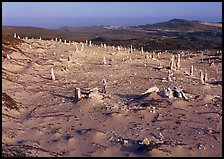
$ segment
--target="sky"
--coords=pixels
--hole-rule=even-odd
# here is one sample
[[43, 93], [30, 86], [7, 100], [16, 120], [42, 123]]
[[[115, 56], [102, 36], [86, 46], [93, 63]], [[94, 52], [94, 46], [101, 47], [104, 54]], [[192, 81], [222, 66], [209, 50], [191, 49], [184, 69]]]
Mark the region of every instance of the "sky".
[[65, 26], [78, 26], [101, 25], [128, 25], [151, 24], [156, 22], [160, 22], [165, 21], [176, 18], [182, 19], [193, 20], [198, 20], [208, 22], [222, 22], [222, 2], [2, 2], [2, 19], [3, 25], [28, 26], [44, 27], [49, 28], [55, 28]]

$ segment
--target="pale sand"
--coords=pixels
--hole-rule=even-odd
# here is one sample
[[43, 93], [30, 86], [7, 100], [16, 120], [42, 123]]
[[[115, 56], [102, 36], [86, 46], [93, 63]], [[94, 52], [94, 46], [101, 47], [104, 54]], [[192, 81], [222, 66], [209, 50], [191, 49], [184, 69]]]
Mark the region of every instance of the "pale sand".
[[[177, 81], [162, 82], [160, 78], [166, 78], [171, 54], [161, 54], [159, 59], [147, 59], [138, 50], [128, 55], [128, 51], [113, 51], [111, 47], [105, 48], [98, 46], [85, 47], [83, 52], [75, 52], [75, 46], [54, 42], [37, 40], [31, 51], [28, 44], [23, 44], [19, 46], [26, 54], [22, 54], [18, 51], [12, 52], [10, 60], [2, 59], [2, 66], [13, 81], [2, 78], [2, 92], [6, 93], [21, 105], [19, 111], [8, 109], [3, 105], [2, 114], [2, 137], [3, 147], [17, 146], [25, 145], [25, 152], [30, 152], [32, 156], [171, 156], [222, 156], [222, 100], [215, 101], [215, 96], [222, 97], [222, 85], [209, 84], [203, 85], [199, 83], [199, 70], [207, 69], [209, 82], [222, 81], [222, 72], [221, 63], [216, 63], [213, 67], [206, 63], [199, 63], [200, 56], [181, 58], [181, 68], [173, 72]], [[160, 89], [167, 87], [181, 87], [190, 99], [186, 101], [181, 98], [164, 98], [155, 93], [138, 100], [131, 100], [155, 85]], [[98, 93], [91, 98], [83, 99], [77, 103], [73, 101], [75, 87], [90, 89], [97, 88], [101, 91], [102, 79], [107, 79], [108, 86], [106, 95]], [[134, 143], [147, 138], [156, 143], [156, 139], [165, 143], [149, 151], [136, 150], [140, 144]], [[132, 108], [140, 106], [144, 102], [146, 106], [143, 110], [131, 111], [126, 110], [125, 107]], [[184, 71], [189, 72], [191, 64], [194, 64], [195, 72], [194, 76], [187, 76]], [[53, 66], [56, 80], [52, 82], [50, 73]], [[105, 56], [108, 65], [103, 65], [103, 56]], [[156, 69], [160, 62], [163, 67], [160, 71]], [[126, 56], [132, 56], [132, 61], [128, 60]], [[146, 104], [153, 101], [157, 99], [157, 103]], [[35, 42], [32, 40], [25, 40], [29, 43]], [[128, 141], [127, 145], [123, 143], [124, 139]], [[66, 60], [71, 56], [71, 61]], [[45, 47], [51, 44], [46, 50]]]

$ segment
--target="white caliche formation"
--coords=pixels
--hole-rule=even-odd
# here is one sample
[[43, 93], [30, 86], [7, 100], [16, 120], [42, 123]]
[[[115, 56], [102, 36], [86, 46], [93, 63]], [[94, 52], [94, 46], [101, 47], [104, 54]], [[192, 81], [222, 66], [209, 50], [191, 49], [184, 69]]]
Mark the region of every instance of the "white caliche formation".
[[143, 55], [144, 52], [143, 47], [141, 47], [141, 52]]
[[41, 36], [39, 39], [40, 40], [42, 40]]
[[144, 94], [155, 92], [159, 92], [159, 88], [155, 86], [148, 89], [148, 90], [143, 93], [142, 92], [142, 96]]
[[14, 38], [16, 38], [16, 33], [14, 33]]
[[81, 47], [80, 51], [83, 51], [84, 49], [84, 43], [81, 42]]
[[160, 52], [157, 53], [157, 58], [160, 58]]
[[10, 57], [8, 53], [6, 53], [6, 56], [9, 61]]
[[63, 40], [59, 39], [59, 43], [60, 42]]
[[66, 41], [66, 40], [64, 40], [64, 44], [68, 43]]
[[149, 59], [149, 55], [150, 54], [146, 53], [145, 58], [148, 59]]
[[133, 52], [133, 48], [131, 44], [130, 51], [131, 54]]
[[204, 82], [206, 83], [208, 79], [207, 72], [207, 70], [205, 70], [204, 75]]
[[175, 70], [175, 64], [174, 59], [175, 61], [175, 57], [176, 56], [172, 55], [170, 61], [170, 69], [171, 71]]
[[106, 79], [103, 79], [102, 82], [102, 93], [106, 93], [107, 83]]
[[104, 48], [108, 47], [106, 45], [106, 44], [104, 44]]
[[28, 40], [28, 37], [25, 37], [25, 40]]
[[76, 53], [78, 51], [78, 47], [76, 43], [75, 48]]
[[86, 46], [88, 46], [88, 40], [86, 40], [85, 43]]
[[92, 41], [90, 39], [89, 44], [89, 46], [92, 46]]
[[190, 76], [193, 76], [194, 70], [193, 64], [192, 66], [191, 64], [190, 71]]
[[163, 97], [168, 98], [173, 98], [174, 96], [173, 97], [173, 92], [171, 88], [167, 87], [169, 88], [163, 88], [158, 94]]
[[120, 46], [117, 46], [117, 50], [119, 53], [121, 49]]
[[174, 86], [173, 92], [173, 96], [178, 98], [182, 98], [181, 90], [175, 87]]
[[215, 64], [213, 59], [212, 62], [211, 61], [210, 66], [214, 66]]
[[173, 96], [179, 98], [184, 98], [185, 100], [189, 99], [187, 97], [182, 90], [175, 87], [174, 86], [173, 92]]
[[21, 39], [19, 35], [17, 38], [20, 39]]
[[162, 69], [163, 68], [161, 63], [159, 63], [159, 67], [157, 68]]
[[200, 80], [201, 84], [205, 84], [203, 72], [200, 70], [199, 69], [200, 75]]
[[201, 54], [201, 62], [203, 62], [203, 51]]
[[174, 55], [173, 56], [173, 70], [176, 70], [177, 66], [176, 68], [176, 64], [175, 59], [176, 59]]
[[103, 59], [103, 64], [106, 65], [107, 63], [105, 57]]
[[56, 43], [58, 39], [56, 37], [55, 39]]
[[178, 54], [177, 57], [176, 67], [179, 68], [180, 68], [180, 54]]
[[55, 80], [55, 77], [54, 72], [52, 67], [51, 70], [51, 79], [54, 80]]
[[167, 82], [168, 81], [172, 81], [171, 76], [171, 70], [168, 70]]
[[184, 51], [181, 51], [181, 55], [184, 56], [185, 55]]
[[74, 93], [74, 99], [76, 102], [80, 100], [81, 98], [81, 92], [80, 88], [75, 88]]
[[173, 56], [173, 70], [176, 70], [177, 66], [176, 68], [176, 64], [175, 59], [176, 59], [174, 55]]
[[161, 97], [172, 98], [184, 98], [186, 101], [188, 98], [181, 89], [175, 87], [172, 89], [168, 87], [169, 88], [163, 88], [160, 92], [159, 90], [158, 95], [163, 96]]

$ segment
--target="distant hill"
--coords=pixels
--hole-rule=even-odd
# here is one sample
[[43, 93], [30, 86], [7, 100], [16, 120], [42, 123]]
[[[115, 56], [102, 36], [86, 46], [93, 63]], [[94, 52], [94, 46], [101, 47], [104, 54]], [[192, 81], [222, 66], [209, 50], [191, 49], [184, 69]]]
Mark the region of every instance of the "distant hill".
[[[219, 27], [214, 25], [214, 22], [213, 25], [207, 25], [210, 23], [205, 23], [198, 21], [192, 21], [181, 19], [172, 19], [172, 20], [165, 22], [157, 23], [153, 24], [149, 24], [137, 26], [140, 28], [148, 30], [170, 30], [187, 31], [195, 31], [206, 30], [210, 30], [221, 31], [222, 29], [219, 24]], [[210, 24], [212, 24], [211, 22]]]
[[181, 19], [172, 19], [172, 20], [165, 22], [135, 26], [128, 26], [124, 27], [120, 26], [113, 26], [109, 25], [101, 26], [77, 27], [65, 26], [58, 29], [47, 29], [32, 27], [2, 26], [2, 32], [11, 35], [15, 33], [21, 37], [35, 38], [50, 39], [60, 38], [63, 40], [71, 41], [75, 41], [79, 42], [87, 40], [92, 40], [95, 44], [105, 43], [109, 45], [122, 45], [126, 47], [132, 45], [136, 48], [144, 47], [145, 50], [161, 49], [162, 50], [185, 49], [222, 49], [222, 23], [212, 23], [197, 21], [192, 21]]
[[[51, 29], [47, 29], [34, 27], [16, 26], [2, 26], [2, 32], [10, 35], [14, 35], [14, 33], [15, 33], [21, 37], [21, 38], [25, 37], [32, 38], [40, 38], [48, 40], [57, 38], [59, 39], [60, 37], [63, 41], [65, 39], [68, 40], [72, 40], [81, 41], [80, 38], [75, 35], [74, 34], [67, 31]], [[82, 40], [84, 40], [85, 39], [81, 39]]]
[[219, 27], [222, 28], [222, 23], [220, 22], [216, 23], [212, 23], [202, 22], [198, 22], [201, 24], [209, 26]]
[[73, 33], [80, 32], [93, 33], [106, 31], [106, 29], [104, 29], [104, 26], [96, 26], [80, 27], [79, 27], [66, 26], [62, 27], [58, 29], [57, 30], [69, 32]]

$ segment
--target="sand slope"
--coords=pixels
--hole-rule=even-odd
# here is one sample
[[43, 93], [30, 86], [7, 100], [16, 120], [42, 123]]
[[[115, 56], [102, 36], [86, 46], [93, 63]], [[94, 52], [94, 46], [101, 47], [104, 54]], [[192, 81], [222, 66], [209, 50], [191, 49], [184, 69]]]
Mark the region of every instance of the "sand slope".
[[[173, 72], [175, 80], [169, 82], [162, 79], [167, 77], [167, 70], [172, 52], [162, 53], [158, 59], [154, 52], [154, 58], [146, 59], [144, 54], [137, 50], [129, 54], [129, 49], [118, 51], [110, 47], [105, 48], [100, 46], [85, 46], [83, 51], [75, 51], [75, 44], [70, 45], [57, 42], [30, 39], [19, 45], [20, 51], [14, 51], [10, 53], [10, 59], [2, 58], [2, 69], [3, 73], [2, 82], [2, 91], [12, 98], [16, 103], [7, 105], [6, 95], [2, 101], [2, 144], [5, 154], [15, 151], [19, 148], [21, 155], [40, 156], [222, 156], [222, 95], [221, 90], [222, 72], [220, 56], [215, 58], [215, 66], [210, 66], [206, 59], [217, 51], [204, 52], [204, 62], [200, 63], [200, 53], [185, 51], [181, 55], [181, 68]], [[161, 97], [155, 92], [141, 98], [141, 94], [152, 86], [157, 86], [160, 90], [166, 87], [177, 87], [184, 90], [189, 99]], [[78, 102], [74, 101], [74, 90], [77, 87], [88, 90], [95, 88], [95, 92], [91, 98], [83, 98]], [[208, 75], [208, 85], [201, 85], [199, 79], [199, 69], [207, 69]], [[100, 92], [103, 78], [107, 80], [107, 91], [106, 95]], [[195, 70], [193, 77], [186, 75], [193, 63]], [[54, 68], [56, 80], [51, 81], [51, 68]], [[140, 144], [145, 138], [149, 139], [150, 145]], [[8, 107], [13, 105], [19, 109]], [[77, 43], [79, 50], [82, 45]], [[103, 64], [104, 56], [107, 63]]]

